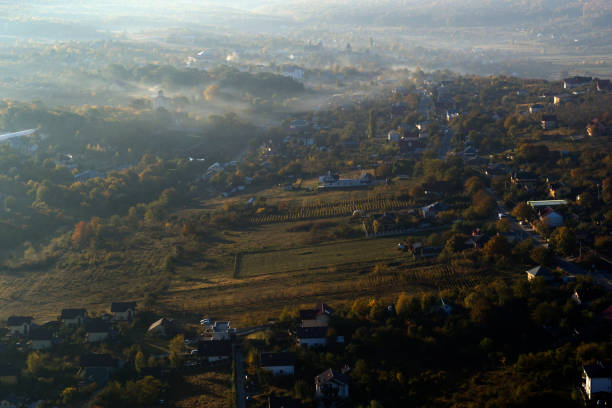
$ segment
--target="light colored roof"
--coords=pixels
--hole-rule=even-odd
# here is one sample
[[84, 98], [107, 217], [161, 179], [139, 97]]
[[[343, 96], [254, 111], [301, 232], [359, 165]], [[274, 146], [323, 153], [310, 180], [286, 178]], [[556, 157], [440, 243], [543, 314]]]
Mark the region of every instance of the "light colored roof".
[[25, 136], [29, 136], [33, 134], [38, 130], [36, 129], [31, 129], [27, 130], [16, 132], [1, 134], [0, 135], [0, 142], [19, 137]]
[[528, 204], [535, 208], [536, 207], [556, 206], [563, 205], [567, 205], [567, 200], [535, 200], [531, 201], [527, 201], [527, 205]]

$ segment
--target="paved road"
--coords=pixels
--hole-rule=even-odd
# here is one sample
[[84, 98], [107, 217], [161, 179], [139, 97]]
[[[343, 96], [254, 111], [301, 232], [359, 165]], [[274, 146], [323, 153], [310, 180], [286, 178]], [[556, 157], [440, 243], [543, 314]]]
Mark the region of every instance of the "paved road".
[[244, 363], [244, 358], [241, 350], [237, 348], [235, 355], [235, 366], [236, 376], [235, 380], [236, 386], [236, 408], [246, 408], [245, 380]]

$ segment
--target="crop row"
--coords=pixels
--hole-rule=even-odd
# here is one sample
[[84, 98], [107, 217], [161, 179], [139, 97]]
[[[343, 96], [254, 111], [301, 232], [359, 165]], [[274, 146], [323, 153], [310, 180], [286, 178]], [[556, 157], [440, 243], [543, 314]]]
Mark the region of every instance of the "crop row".
[[250, 221], [256, 224], [262, 224], [288, 222], [300, 220], [352, 215], [355, 210], [366, 212], [385, 210], [394, 210], [410, 208], [408, 201], [394, 200], [372, 200], [361, 203], [336, 203], [333, 205], [322, 207], [302, 207], [290, 208], [283, 214], [265, 214], [252, 217]]

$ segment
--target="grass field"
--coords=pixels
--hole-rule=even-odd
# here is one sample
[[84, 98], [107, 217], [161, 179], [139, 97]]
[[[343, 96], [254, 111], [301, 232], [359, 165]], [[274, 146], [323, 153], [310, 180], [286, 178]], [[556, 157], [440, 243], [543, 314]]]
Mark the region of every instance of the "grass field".
[[359, 240], [326, 244], [316, 245], [298, 248], [259, 252], [242, 254], [238, 276], [242, 278], [257, 276], [261, 275], [335, 267], [341, 265], [398, 260], [408, 261], [411, 257], [406, 253], [397, 250], [396, 245], [402, 239], [397, 237], [364, 240]]
[[171, 387], [172, 393], [169, 399], [170, 406], [177, 408], [229, 408], [233, 406], [233, 402], [231, 398], [231, 367], [227, 365], [210, 369], [204, 372], [183, 375], [175, 378], [173, 386]]

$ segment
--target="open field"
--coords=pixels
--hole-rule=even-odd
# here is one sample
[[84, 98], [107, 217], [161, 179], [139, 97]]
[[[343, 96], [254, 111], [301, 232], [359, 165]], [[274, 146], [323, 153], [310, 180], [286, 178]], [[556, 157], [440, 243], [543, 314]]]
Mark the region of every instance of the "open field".
[[412, 258], [408, 253], [398, 251], [396, 245], [402, 238], [395, 237], [364, 240], [358, 240], [317, 245], [298, 248], [246, 253], [241, 255], [238, 277], [243, 278], [269, 274], [284, 273], [337, 267], [357, 264], [398, 260], [404, 262], [411, 262]]
[[169, 399], [170, 406], [178, 408], [228, 408], [232, 406], [231, 391], [231, 367], [229, 364], [213, 368], [204, 371], [175, 377], [172, 392]]

